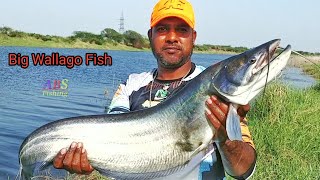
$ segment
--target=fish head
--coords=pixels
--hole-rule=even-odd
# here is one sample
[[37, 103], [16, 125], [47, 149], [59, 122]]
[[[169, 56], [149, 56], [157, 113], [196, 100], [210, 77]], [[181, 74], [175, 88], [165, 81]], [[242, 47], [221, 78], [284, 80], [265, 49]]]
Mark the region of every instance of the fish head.
[[243, 53], [238, 55], [228, 61], [224, 67], [226, 72], [225, 75], [229, 82], [235, 85], [240, 86], [245, 86], [251, 83], [254, 83], [255, 78], [257, 77], [256, 75], [264, 66], [268, 64], [269, 61], [275, 52], [280, 43], [280, 40], [276, 39], [276, 40], [271, 41], [257, 47], [253, 49], [246, 51]]
[[[219, 71], [215, 75], [212, 79], [212, 85], [216, 92], [223, 98], [227, 101], [239, 104], [247, 104], [257, 93], [261, 91], [266, 82], [268, 82], [279, 74], [283, 68], [284, 68], [289, 57], [282, 57], [281, 59], [273, 58], [274, 55], [280, 43], [280, 39], [276, 39], [244, 52], [238, 55], [233, 56], [224, 61], [223, 62]], [[274, 67], [277, 61], [283, 61], [282, 66], [278, 67]], [[270, 75], [271, 79], [267, 76]]]

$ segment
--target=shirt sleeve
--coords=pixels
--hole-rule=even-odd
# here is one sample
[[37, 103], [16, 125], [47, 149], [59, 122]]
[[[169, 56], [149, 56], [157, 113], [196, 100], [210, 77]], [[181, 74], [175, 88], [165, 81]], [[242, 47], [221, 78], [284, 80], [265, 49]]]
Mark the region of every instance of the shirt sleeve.
[[129, 95], [126, 92], [126, 87], [125, 83], [121, 83], [123, 84], [120, 84], [112, 99], [111, 103], [109, 107], [108, 114], [114, 114], [128, 112], [130, 111], [129, 99]]
[[120, 84], [118, 88], [113, 97], [108, 110], [108, 114], [114, 114], [128, 112], [131, 110], [130, 107], [130, 97], [132, 93], [132, 92], [137, 91], [142, 87], [146, 86], [153, 78], [152, 73], [153, 75], [153, 71], [149, 71], [151, 72], [145, 72], [138, 74], [130, 74], [128, 78], [125, 82]]
[[241, 129], [242, 135], [242, 140], [247, 143], [252, 147], [255, 149], [255, 146], [253, 141], [252, 138], [251, 134], [248, 127], [248, 119], [246, 118], [244, 118], [244, 120], [240, 122]]
[[[245, 119], [241, 122], [240, 123], [242, 135], [243, 142], [248, 143], [255, 151], [255, 146], [253, 142], [252, 137], [249, 130], [248, 125], [248, 120], [247, 118], [243, 118]], [[251, 167], [247, 170], [248, 171], [241, 176], [235, 177], [232, 178], [239, 179], [249, 179], [253, 174], [255, 170], [256, 166], [256, 159], [253, 164], [252, 163]], [[257, 156], [255, 152], [255, 157]]]

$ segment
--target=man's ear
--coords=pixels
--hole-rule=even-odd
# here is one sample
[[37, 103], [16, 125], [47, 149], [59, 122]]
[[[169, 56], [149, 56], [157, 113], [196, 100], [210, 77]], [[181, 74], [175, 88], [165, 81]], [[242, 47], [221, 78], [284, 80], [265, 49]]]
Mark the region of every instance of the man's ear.
[[151, 41], [152, 33], [152, 29], [150, 28], [148, 31], [148, 36], [150, 43]]
[[193, 43], [194, 45], [197, 35], [197, 33], [194, 29], [193, 31]]

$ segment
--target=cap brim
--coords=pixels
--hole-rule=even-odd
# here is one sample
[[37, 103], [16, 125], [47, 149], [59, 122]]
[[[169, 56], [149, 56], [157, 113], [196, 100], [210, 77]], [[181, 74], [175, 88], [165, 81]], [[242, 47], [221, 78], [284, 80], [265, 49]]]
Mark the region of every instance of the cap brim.
[[169, 17], [176, 17], [181, 19], [187, 23], [190, 27], [194, 29], [194, 24], [189, 20], [190, 19], [180, 14], [168, 13], [166, 14], [164, 14], [160, 16], [153, 20], [150, 26], [151, 28], [155, 26], [157, 24], [162, 20]]

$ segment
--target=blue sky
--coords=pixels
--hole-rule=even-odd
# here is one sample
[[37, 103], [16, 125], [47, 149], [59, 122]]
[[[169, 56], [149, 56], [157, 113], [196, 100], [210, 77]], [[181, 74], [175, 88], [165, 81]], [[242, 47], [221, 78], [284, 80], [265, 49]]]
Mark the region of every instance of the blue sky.
[[[196, 29], [198, 33], [197, 44], [213, 44], [237, 46], [253, 47], [272, 39], [277, 38], [281, 38], [283, 47], [287, 44], [291, 44], [293, 49], [314, 52], [320, 52], [320, 0], [314, 0], [234, 0], [190, 0], [194, 7], [196, 18]], [[123, 11], [125, 19], [125, 29], [130, 29], [146, 35], [149, 26], [150, 16], [153, 7], [157, 0], [113, 0], [92, 0], [88, 1], [80, 0], [5, 0], [1, 2], [0, 11], [0, 26], [8, 26], [21, 31], [52, 35], [67, 36], [71, 35], [73, 31], [79, 30], [100, 33], [101, 30], [108, 27], [118, 30], [121, 13]]]

